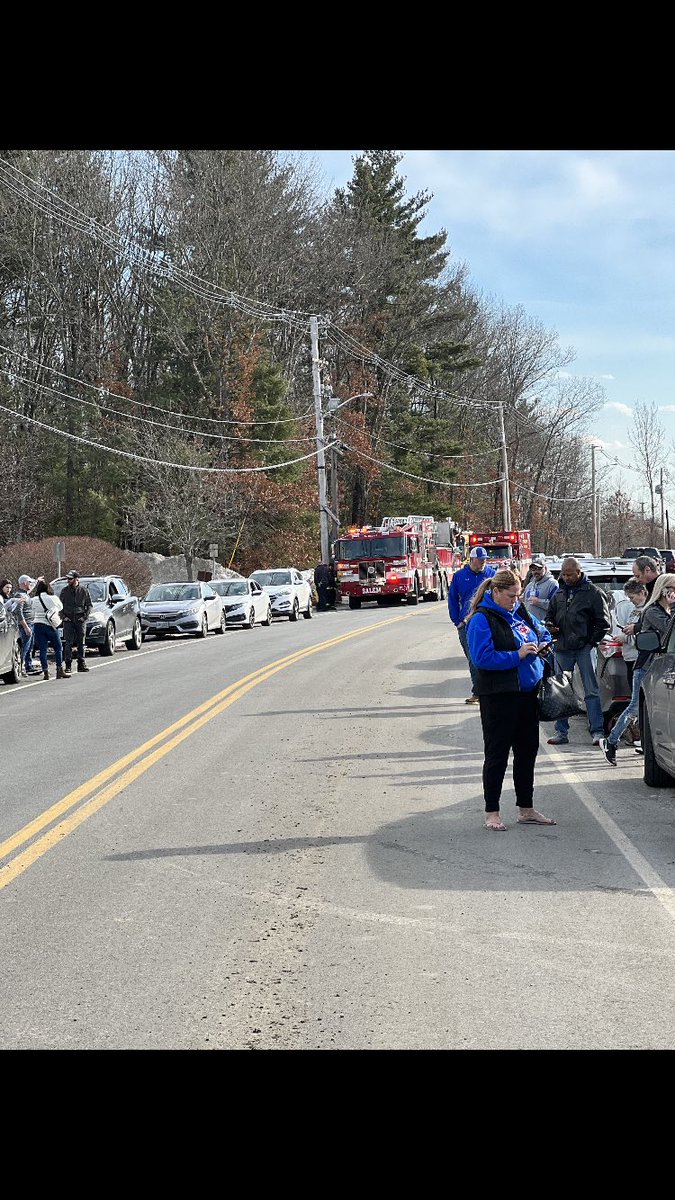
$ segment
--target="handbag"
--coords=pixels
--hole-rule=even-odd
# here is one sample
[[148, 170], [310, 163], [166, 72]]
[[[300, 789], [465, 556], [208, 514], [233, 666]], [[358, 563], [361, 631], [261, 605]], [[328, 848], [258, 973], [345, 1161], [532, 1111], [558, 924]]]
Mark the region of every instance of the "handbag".
[[61, 624], [61, 619], [59, 611], [55, 609], [47, 607], [43, 599], [42, 594], [40, 594], [39, 598], [47, 617], [48, 622], [54, 629], [58, 629]]
[[546, 672], [540, 683], [537, 701], [539, 719], [543, 721], [555, 721], [576, 715], [585, 710], [584, 705], [575, 694], [569, 674], [562, 672], [558, 675]]

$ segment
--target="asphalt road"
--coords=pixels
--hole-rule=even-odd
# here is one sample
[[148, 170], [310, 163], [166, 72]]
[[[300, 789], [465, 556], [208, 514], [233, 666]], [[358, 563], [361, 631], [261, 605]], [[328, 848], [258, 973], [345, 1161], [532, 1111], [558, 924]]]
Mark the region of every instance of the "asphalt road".
[[591, 744], [583, 718], [573, 720], [570, 745], [548, 748], [543, 725], [534, 803], [559, 823], [554, 827], [518, 827], [509, 777], [501, 806], [509, 831], [493, 835], [483, 828], [480, 715], [465, 703], [469, 674], [444, 602], [411, 608], [348, 610], [195, 640], [146, 641], [140, 652], [118, 651], [111, 660], [89, 655], [89, 674], [0, 687], [2, 798], [0, 813], [0, 1049], [674, 1049], [675, 1043], [675, 789], [646, 789], [639, 757], [621, 748], [615, 771]]

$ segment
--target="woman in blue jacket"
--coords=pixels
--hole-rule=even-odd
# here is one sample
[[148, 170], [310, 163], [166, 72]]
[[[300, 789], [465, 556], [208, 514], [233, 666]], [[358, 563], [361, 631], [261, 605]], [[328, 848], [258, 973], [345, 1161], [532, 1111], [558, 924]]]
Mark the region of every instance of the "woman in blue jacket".
[[537, 694], [544, 668], [543, 657], [551, 645], [551, 633], [520, 602], [521, 580], [513, 570], [503, 569], [481, 584], [473, 599], [468, 620], [468, 646], [476, 671], [476, 692], [479, 698], [484, 747], [483, 784], [485, 807], [485, 828], [495, 832], [507, 829], [500, 816], [500, 799], [510, 751], [513, 751], [513, 778], [520, 823], [555, 825], [555, 820], [544, 816], [533, 807], [534, 772], [539, 743], [539, 727]]

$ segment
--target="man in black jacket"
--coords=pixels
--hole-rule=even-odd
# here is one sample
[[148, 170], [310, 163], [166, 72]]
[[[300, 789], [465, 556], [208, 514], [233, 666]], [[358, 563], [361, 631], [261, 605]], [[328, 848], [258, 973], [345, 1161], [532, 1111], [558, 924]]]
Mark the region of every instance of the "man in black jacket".
[[87, 588], [80, 585], [78, 572], [72, 569], [67, 575], [68, 582], [60, 597], [63, 608], [64, 677], [70, 677], [74, 641], [77, 649], [78, 672], [85, 672], [89, 670], [85, 660], [85, 630], [87, 618], [92, 606], [91, 598]]
[[[603, 713], [599, 695], [596, 661], [592, 651], [611, 629], [608, 605], [603, 591], [591, 582], [583, 572], [578, 561], [570, 557], [564, 559], [559, 578], [559, 590], [551, 598], [547, 625], [555, 639], [555, 671], [572, 671], [576, 664], [579, 670], [584, 690], [584, 696], [593, 745], [600, 746], [604, 733]], [[569, 722], [566, 718], [556, 721], [555, 733], [547, 742], [553, 745], [567, 744], [569, 740]]]

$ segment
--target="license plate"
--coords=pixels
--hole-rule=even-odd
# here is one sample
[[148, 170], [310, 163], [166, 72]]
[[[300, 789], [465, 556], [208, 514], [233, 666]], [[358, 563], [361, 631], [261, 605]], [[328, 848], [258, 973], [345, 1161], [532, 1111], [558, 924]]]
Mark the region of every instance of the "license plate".
[[364, 594], [375, 594], [380, 592], [380, 587], [366, 587], [362, 589]]
[[168, 621], [161, 621], [161, 620], [155, 622], [155, 628], [167, 628], [169, 623]]

